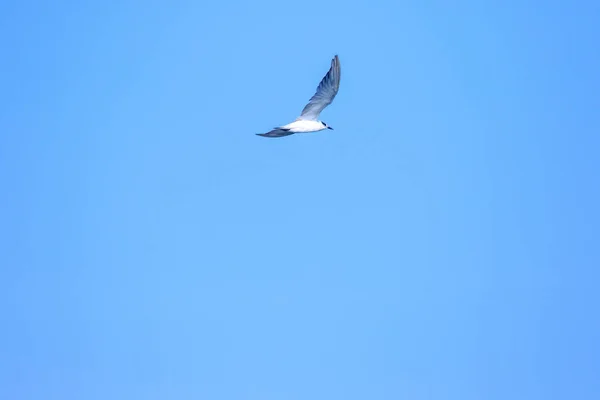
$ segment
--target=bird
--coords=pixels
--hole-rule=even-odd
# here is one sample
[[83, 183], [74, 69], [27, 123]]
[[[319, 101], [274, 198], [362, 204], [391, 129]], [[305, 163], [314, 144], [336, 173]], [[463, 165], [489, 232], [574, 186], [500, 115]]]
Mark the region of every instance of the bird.
[[333, 130], [333, 128], [318, 119], [321, 112], [333, 101], [337, 94], [339, 89], [341, 73], [338, 55], [335, 55], [331, 62], [330, 69], [320, 82], [314, 94], [302, 111], [300, 116], [294, 121], [286, 125], [276, 127], [272, 130], [266, 133], [259, 133], [255, 135], [271, 138], [277, 138], [291, 135], [297, 133], [315, 132], [327, 129]]

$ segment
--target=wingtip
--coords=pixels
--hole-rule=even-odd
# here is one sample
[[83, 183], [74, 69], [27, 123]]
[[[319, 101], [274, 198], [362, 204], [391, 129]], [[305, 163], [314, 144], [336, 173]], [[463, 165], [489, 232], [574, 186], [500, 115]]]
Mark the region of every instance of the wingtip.
[[331, 62], [331, 66], [334, 67], [339, 68], [340, 64], [339, 58], [337, 54], [336, 54], [332, 60]]

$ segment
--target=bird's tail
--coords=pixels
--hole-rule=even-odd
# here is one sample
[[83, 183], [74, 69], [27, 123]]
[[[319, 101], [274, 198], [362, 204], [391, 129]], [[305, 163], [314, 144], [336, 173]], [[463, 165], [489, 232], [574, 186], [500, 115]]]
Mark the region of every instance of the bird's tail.
[[281, 128], [275, 128], [269, 132], [261, 134], [256, 134], [259, 136], [274, 138], [286, 136], [294, 134], [292, 133], [294, 132], [290, 132], [289, 129]]

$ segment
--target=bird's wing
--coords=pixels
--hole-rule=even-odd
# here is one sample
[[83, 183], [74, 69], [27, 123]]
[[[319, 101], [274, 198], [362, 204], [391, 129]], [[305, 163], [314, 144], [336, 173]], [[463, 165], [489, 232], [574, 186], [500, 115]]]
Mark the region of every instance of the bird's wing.
[[339, 89], [341, 72], [339, 59], [337, 54], [332, 60], [330, 69], [321, 81], [315, 93], [303, 110], [300, 117], [297, 119], [304, 120], [317, 120], [320, 114], [334, 99]]

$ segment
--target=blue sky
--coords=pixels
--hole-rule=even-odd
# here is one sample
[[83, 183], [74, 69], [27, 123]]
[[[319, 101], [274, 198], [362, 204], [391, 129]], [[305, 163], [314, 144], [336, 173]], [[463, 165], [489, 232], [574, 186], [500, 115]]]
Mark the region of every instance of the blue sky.
[[[0, 209], [0, 399], [461, 399], [596, 399], [600, 397], [599, 244], [600, 55], [598, 48], [600, 7], [596, 2], [506, 1], [501, 5], [481, 1], [251, 2], [67, 2], [7, 1], [1, 6]], [[254, 135], [295, 119], [337, 54], [341, 57], [342, 79], [339, 95], [321, 117], [336, 130], [269, 140]]]

